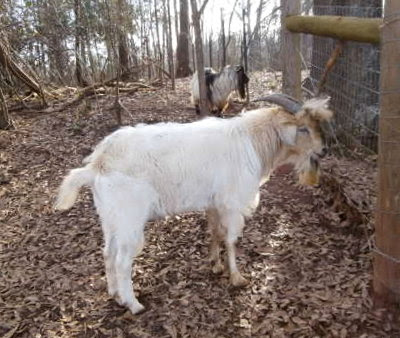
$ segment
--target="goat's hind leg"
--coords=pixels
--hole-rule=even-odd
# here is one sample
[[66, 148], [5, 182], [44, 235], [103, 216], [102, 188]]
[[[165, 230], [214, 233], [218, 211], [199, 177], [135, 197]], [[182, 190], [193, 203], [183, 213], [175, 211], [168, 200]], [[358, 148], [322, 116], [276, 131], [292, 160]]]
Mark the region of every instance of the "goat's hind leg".
[[221, 220], [222, 224], [226, 229], [226, 234], [225, 241], [227, 252], [229, 268], [230, 268], [230, 280], [232, 285], [237, 287], [241, 287], [247, 285], [248, 281], [243, 277], [237, 267], [236, 260], [236, 251], [235, 244], [238, 238], [241, 233], [244, 226], [244, 218], [239, 212], [232, 210], [225, 210], [221, 215]]
[[150, 197], [146, 195], [146, 189], [142, 189], [134, 180], [120, 174], [113, 174], [106, 177], [102, 177], [97, 180], [95, 184], [95, 203], [102, 222], [106, 245], [104, 250], [109, 293], [113, 295], [120, 305], [128, 307], [133, 314], [140, 312], [144, 309], [135, 296], [132, 286], [132, 265], [134, 257], [138, 255], [142, 249], [144, 244], [144, 238], [143, 229], [146, 221], [149, 208]]
[[115, 234], [114, 236], [111, 232], [112, 227], [110, 226], [107, 227], [103, 225], [103, 230], [105, 242], [105, 246], [103, 252], [103, 254], [105, 265], [108, 293], [111, 297], [115, 298], [118, 296], [117, 291], [118, 291], [116, 271], [115, 268], [115, 263], [117, 251]]
[[208, 225], [211, 232], [210, 256], [209, 258], [212, 265], [212, 269], [213, 273], [218, 274], [222, 273], [224, 269], [224, 265], [222, 264], [220, 255], [221, 243], [224, 237], [223, 230], [220, 223], [220, 219], [217, 210], [213, 209], [207, 210], [207, 215]]
[[117, 279], [115, 267], [115, 263], [117, 250], [115, 233], [113, 233], [115, 227], [113, 221], [107, 211], [103, 204], [103, 200], [96, 189], [94, 195], [94, 200], [97, 210], [101, 220], [102, 229], [104, 238], [104, 244], [103, 255], [105, 266], [107, 285], [108, 293], [112, 298], [118, 298]]
[[[144, 310], [144, 306], [140, 303], [135, 296], [132, 285], [132, 266], [134, 258], [139, 254], [143, 247], [144, 243], [143, 229], [134, 230], [133, 228], [143, 228], [143, 224], [139, 224], [135, 227], [133, 224], [132, 230], [128, 232], [124, 231], [117, 231], [117, 246], [116, 263], [115, 267], [116, 271], [119, 301], [120, 305], [127, 306], [134, 315]], [[120, 223], [118, 227], [121, 227]]]

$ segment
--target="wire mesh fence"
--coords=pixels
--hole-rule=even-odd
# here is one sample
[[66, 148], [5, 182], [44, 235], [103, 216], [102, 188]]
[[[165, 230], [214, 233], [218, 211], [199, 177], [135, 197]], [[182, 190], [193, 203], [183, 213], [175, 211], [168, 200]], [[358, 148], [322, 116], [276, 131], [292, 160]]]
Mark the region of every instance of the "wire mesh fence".
[[[334, 124], [335, 133], [341, 145], [345, 146], [348, 150], [366, 153], [377, 153], [378, 149], [379, 95], [380, 61], [380, 51], [379, 46], [365, 43], [346, 41], [343, 45], [341, 53], [334, 66], [328, 74], [322, 92], [331, 96], [331, 107], [335, 110], [336, 116]], [[305, 51], [304, 59], [308, 69], [308, 75], [303, 82], [303, 87], [307, 93], [316, 92], [324, 72], [326, 64], [336, 47], [339, 41], [329, 38], [316, 36], [312, 36], [310, 44], [309, 37], [303, 39], [302, 51]], [[364, 1], [354, 4], [356, 1], [315, 0], [312, 10], [314, 15], [334, 15], [360, 17], [382, 17], [382, 1]], [[345, 3], [349, 5], [337, 5]]]

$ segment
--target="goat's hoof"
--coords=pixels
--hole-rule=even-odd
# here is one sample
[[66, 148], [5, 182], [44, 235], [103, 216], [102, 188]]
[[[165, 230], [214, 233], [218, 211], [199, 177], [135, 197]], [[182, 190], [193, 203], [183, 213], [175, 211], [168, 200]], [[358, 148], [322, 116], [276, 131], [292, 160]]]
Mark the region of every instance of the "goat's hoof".
[[119, 296], [118, 292], [116, 292], [113, 297], [113, 298], [117, 303], [117, 304], [121, 306], [125, 306], [124, 302], [123, 302]]
[[249, 281], [243, 277], [240, 273], [235, 273], [231, 275], [230, 280], [231, 284], [235, 287], [243, 287], [249, 284]]
[[225, 269], [224, 265], [220, 262], [216, 263], [215, 263], [212, 268], [212, 272], [215, 274], [221, 274], [224, 270]]
[[132, 314], [138, 314], [144, 311], [145, 308], [141, 303], [137, 302], [133, 304], [128, 306], [128, 307]]

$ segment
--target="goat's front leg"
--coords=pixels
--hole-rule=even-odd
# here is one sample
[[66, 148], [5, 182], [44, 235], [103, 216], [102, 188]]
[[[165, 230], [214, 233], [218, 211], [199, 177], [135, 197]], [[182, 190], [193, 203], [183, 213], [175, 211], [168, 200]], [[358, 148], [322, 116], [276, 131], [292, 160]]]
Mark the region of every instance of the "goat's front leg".
[[237, 287], [241, 287], [247, 285], [248, 281], [243, 277], [238, 269], [236, 262], [236, 251], [235, 244], [238, 238], [241, 233], [244, 226], [244, 218], [239, 212], [230, 210], [223, 213], [221, 218], [222, 224], [226, 229], [226, 234], [225, 241], [227, 252], [228, 259], [228, 263], [230, 270], [230, 280], [232, 285]]
[[220, 245], [223, 238], [223, 230], [220, 223], [220, 219], [217, 210], [211, 209], [207, 211], [208, 226], [211, 232], [210, 256], [210, 260], [212, 265], [212, 269], [213, 273], [218, 274], [223, 272], [224, 266], [221, 261], [220, 254]]

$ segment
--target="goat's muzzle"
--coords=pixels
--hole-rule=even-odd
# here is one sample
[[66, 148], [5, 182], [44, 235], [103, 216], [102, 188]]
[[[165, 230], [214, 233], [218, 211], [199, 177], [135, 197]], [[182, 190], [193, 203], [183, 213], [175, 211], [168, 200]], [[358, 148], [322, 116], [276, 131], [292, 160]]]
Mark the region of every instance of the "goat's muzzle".
[[309, 160], [309, 162], [307, 168], [303, 170], [299, 173], [299, 183], [302, 185], [314, 186], [318, 186], [319, 185], [320, 177], [320, 167], [319, 158], [316, 156], [312, 155]]

